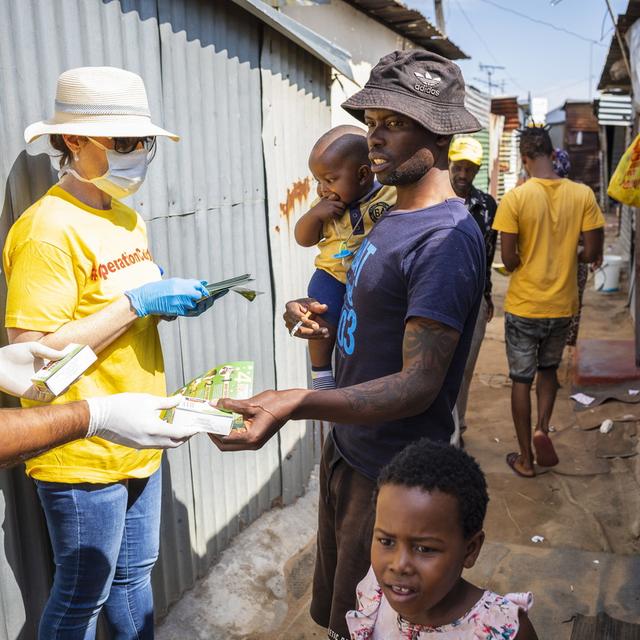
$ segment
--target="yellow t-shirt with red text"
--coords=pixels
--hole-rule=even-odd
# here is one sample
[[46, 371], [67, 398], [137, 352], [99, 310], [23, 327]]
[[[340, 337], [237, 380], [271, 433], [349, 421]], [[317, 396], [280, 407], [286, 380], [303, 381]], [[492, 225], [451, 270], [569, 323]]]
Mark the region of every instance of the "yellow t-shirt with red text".
[[[134, 210], [114, 199], [110, 210], [94, 209], [84, 204], [56, 185], [21, 215], [9, 232], [3, 252], [3, 263], [8, 289], [5, 323], [6, 327], [52, 333], [69, 322], [85, 318], [103, 309], [129, 289], [160, 279], [161, 274], [149, 251], [144, 221]], [[125, 333], [98, 354], [98, 360], [79, 380], [52, 403], [60, 403], [123, 392], [141, 392], [166, 395], [164, 368], [156, 318], [148, 316], [136, 320]], [[73, 483], [110, 483], [129, 478], [149, 477], [160, 465], [162, 452], [157, 450], [134, 450], [96, 437], [64, 444], [26, 462], [28, 475], [42, 481]], [[38, 404], [23, 400], [23, 407]]]

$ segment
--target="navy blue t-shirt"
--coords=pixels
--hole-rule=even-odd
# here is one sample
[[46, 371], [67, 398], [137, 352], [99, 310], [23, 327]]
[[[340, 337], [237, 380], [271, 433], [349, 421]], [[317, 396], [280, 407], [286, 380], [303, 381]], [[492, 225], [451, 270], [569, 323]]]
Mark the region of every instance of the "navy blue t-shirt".
[[412, 317], [427, 318], [451, 327], [462, 334], [439, 394], [427, 410], [417, 416], [374, 424], [334, 424], [333, 436], [339, 452], [351, 466], [372, 479], [376, 478], [381, 468], [397, 453], [409, 444], [423, 437], [449, 442], [454, 429], [452, 410], [456, 401], [465, 366], [484, 285], [486, 259], [482, 234], [461, 199], [454, 198], [423, 210], [388, 212], [376, 224], [357, 252], [347, 276], [346, 294], [337, 333], [336, 364], [336, 381], [339, 388], [355, 385], [402, 371], [404, 324]]

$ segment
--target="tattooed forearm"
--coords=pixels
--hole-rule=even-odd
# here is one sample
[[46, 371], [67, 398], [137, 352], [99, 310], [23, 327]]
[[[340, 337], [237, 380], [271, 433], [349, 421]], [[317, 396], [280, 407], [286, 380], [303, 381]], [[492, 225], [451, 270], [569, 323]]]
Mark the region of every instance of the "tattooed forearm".
[[78, 402], [66, 405], [56, 405], [26, 409], [0, 409], [0, 467], [10, 467], [49, 449], [82, 437], [86, 434], [89, 418], [89, 411], [86, 402]]
[[406, 325], [403, 346], [403, 369], [397, 373], [350, 387], [332, 391], [308, 392], [289, 416], [295, 419], [320, 419], [348, 423], [370, 424], [415, 415], [426, 410], [435, 399], [441, 388], [459, 340], [459, 333], [437, 322], [421, 318], [413, 318]]
[[457, 345], [460, 333], [435, 321], [415, 317], [408, 322], [405, 331], [403, 347], [403, 369], [399, 373], [358, 385], [340, 390], [348, 402], [352, 410], [375, 415], [377, 420], [410, 416], [422, 412], [428, 408], [439, 393]]
[[[421, 413], [417, 395], [413, 392], [415, 388], [424, 389], [425, 375], [420, 382], [403, 372], [337, 391], [346, 399], [351, 410], [358, 413], [358, 422], [379, 422], [391, 417], [400, 418]], [[422, 399], [428, 401], [427, 407], [432, 401], [435, 395], [421, 393]], [[414, 388], [414, 382], [418, 382]]]

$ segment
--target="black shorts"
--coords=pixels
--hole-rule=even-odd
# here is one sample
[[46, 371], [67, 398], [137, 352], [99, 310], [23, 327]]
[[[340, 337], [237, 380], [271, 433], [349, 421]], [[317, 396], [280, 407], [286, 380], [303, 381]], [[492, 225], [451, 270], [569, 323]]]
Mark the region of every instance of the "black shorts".
[[320, 467], [320, 493], [317, 542], [317, 552], [310, 613], [316, 623], [328, 629], [328, 637], [334, 640], [349, 640], [349, 633], [345, 618], [346, 612], [356, 607], [356, 587], [368, 572], [370, 564], [370, 551], [375, 513], [372, 497], [375, 487], [375, 483], [352, 468], [338, 453], [332, 435], [328, 435], [324, 445]]

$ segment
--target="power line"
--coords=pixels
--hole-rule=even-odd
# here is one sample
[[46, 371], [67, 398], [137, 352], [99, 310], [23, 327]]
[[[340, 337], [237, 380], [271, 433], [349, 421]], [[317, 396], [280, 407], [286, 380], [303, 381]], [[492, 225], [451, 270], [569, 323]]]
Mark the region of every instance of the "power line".
[[494, 62], [498, 63], [499, 61], [493, 53], [484, 39], [466, 13], [463, 8], [459, 0], [453, 0], [461, 13], [482, 44], [491, 58], [492, 58]]
[[600, 41], [602, 41], [603, 40], [605, 36], [604, 32], [605, 22], [608, 15], [608, 9], [609, 8], [605, 9], [601, 25], [600, 37]]
[[571, 88], [579, 84], [590, 82], [590, 78], [588, 77], [567, 84], [565, 83], [557, 85], [552, 85], [551, 87], [547, 87], [540, 90], [536, 91], [536, 94], [546, 94], [555, 93], [559, 91], [563, 91], [567, 89]]
[[505, 6], [499, 4], [493, 0], [480, 0], [480, 1], [495, 7], [501, 10], [518, 16], [529, 21], [549, 27], [557, 31], [562, 32], [587, 42], [595, 44], [599, 46], [604, 46], [599, 42], [590, 38], [543, 20], [538, 19]]
[[486, 83], [488, 87], [489, 95], [493, 95], [493, 89], [494, 85], [496, 88], [501, 87], [501, 91], [504, 92], [504, 79], [500, 82], [493, 82], [492, 79], [493, 74], [498, 70], [504, 70], [506, 67], [499, 65], [489, 65], [480, 63], [479, 67], [481, 71], [486, 71], [487, 75], [487, 79]]
[[473, 77], [472, 79], [483, 84], [488, 86], [488, 92], [490, 97], [493, 97], [493, 93], [492, 88], [499, 88], [501, 93], [504, 93], [505, 80], [503, 79], [499, 81], [491, 81], [478, 77]]
[[[455, 4], [456, 5], [470, 27], [495, 63], [499, 63], [498, 58], [494, 54], [482, 36], [464, 10], [459, 0], [454, 0]], [[523, 91], [527, 89], [521, 85], [518, 81], [508, 74], [505, 74], [508, 80]]]

